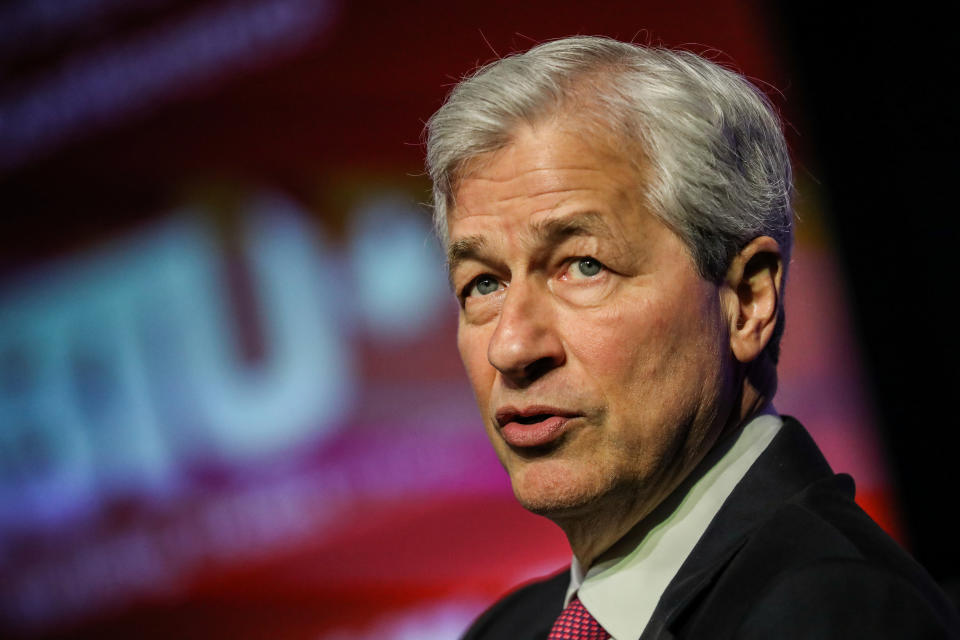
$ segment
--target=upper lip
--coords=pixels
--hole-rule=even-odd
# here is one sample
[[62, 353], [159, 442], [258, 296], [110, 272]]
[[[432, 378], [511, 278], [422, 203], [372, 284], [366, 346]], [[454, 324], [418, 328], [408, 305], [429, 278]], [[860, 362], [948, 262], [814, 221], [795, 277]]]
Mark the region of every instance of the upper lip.
[[537, 416], [542, 416], [546, 417], [550, 416], [573, 417], [580, 414], [571, 411], [545, 405], [533, 405], [522, 408], [518, 408], [511, 406], [506, 406], [496, 410], [495, 417], [497, 423], [500, 428], [509, 423], [525, 418], [529, 418]]

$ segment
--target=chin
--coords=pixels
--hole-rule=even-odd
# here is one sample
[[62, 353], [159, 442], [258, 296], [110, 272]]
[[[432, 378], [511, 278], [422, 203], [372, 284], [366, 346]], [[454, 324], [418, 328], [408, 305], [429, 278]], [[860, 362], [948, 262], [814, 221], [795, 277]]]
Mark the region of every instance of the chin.
[[616, 484], [611, 477], [604, 473], [604, 469], [596, 467], [572, 468], [567, 464], [557, 461], [539, 461], [525, 464], [522, 468], [511, 472], [511, 481], [514, 494], [519, 503], [529, 511], [553, 519], [584, 514], [596, 508], [598, 501], [611, 492]]

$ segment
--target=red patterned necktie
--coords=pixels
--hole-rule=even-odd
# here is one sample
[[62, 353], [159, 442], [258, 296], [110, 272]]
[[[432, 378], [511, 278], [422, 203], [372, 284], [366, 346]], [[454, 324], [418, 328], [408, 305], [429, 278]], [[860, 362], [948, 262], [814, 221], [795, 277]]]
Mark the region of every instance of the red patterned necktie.
[[548, 640], [604, 640], [612, 638], [586, 609], [576, 596], [562, 612], [555, 622], [548, 637]]

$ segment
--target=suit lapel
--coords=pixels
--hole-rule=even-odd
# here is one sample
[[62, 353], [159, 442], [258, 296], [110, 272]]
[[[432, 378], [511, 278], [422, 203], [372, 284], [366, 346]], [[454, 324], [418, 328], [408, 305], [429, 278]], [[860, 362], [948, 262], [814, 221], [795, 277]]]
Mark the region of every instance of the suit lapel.
[[793, 418], [785, 417], [781, 430], [734, 490], [663, 594], [642, 636], [642, 640], [674, 638], [672, 628], [698, 598], [719, 576], [747, 540], [751, 531], [777, 508], [812, 482], [832, 475], [832, 471], [806, 430]]

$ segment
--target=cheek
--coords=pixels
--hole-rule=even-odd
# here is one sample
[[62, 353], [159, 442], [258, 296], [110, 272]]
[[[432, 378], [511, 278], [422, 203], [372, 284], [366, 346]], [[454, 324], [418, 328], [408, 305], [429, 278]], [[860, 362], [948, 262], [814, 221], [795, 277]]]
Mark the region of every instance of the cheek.
[[[593, 379], [613, 397], [627, 395], [630, 402], [653, 410], [655, 406], [663, 407], [700, 394], [703, 380], [717, 369], [719, 337], [717, 329], [718, 309], [707, 296], [700, 297], [692, 290], [688, 298], [673, 296], [662, 298], [652, 295], [626, 300], [592, 314], [588, 322], [581, 313], [572, 319], [567, 328], [568, 346]], [[700, 304], [690, 304], [699, 299]]]
[[639, 379], [645, 379], [659, 367], [658, 361], [670, 350], [670, 343], [673, 339], [671, 323], [664, 317], [663, 310], [648, 298], [643, 298], [617, 302], [613, 305], [594, 310], [587, 316], [581, 312], [571, 317], [566, 330], [571, 351], [590, 371], [593, 376], [614, 384], [618, 379], [620, 384]]
[[457, 346], [466, 372], [479, 401], [489, 389], [488, 380], [493, 378], [495, 370], [488, 361], [487, 353], [489, 342], [489, 332], [481, 330], [476, 327], [466, 327], [462, 321], [457, 334]]

